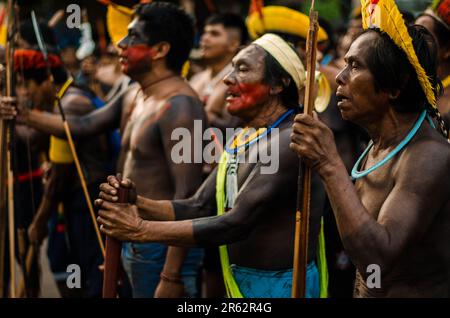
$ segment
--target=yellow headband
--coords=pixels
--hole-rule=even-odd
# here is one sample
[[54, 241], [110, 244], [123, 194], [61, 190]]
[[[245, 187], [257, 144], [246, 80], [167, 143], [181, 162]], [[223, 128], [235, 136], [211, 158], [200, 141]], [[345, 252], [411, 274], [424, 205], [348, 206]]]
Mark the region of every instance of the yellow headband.
[[[262, 20], [259, 13], [255, 12], [249, 15], [247, 19], [247, 25], [249, 33], [252, 39], [256, 39], [266, 33], [273, 32], [278, 32], [285, 33], [301, 37], [306, 40], [309, 27], [309, 17], [297, 11], [281, 6], [267, 6], [262, 9]], [[320, 42], [328, 39], [328, 35], [323, 28], [319, 28], [318, 35], [318, 41]]]
[[305, 80], [306, 80], [304, 67], [300, 59], [292, 47], [278, 35], [268, 33], [251, 43], [261, 47], [273, 57], [293, 79], [296, 85], [299, 90], [304, 87]]
[[401, 14], [393, 0], [361, 0], [361, 8], [363, 29], [375, 27], [386, 33], [399, 48], [405, 52], [410, 63], [415, 69], [419, 82], [423, 90], [430, 105], [436, 108], [436, 99], [432, 85], [425, 71], [419, 61], [413, 46], [412, 39], [409, 34]]

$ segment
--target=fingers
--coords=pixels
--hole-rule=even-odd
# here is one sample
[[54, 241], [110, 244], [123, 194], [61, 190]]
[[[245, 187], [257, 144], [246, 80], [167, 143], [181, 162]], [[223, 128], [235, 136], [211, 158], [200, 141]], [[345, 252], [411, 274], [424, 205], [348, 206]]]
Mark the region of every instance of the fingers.
[[7, 106], [2, 104], [0, 108], [0, 116], [2, 119], [11, 120], [17, 117], [17, 111], [15, 107]]
[[105, 183], [104, 183], [99, 186], [100, 191], [99, 196], [99, 198], [105, 200], [103, 201], [116, 202], [118, 201], [117, 190], [109, 184]]
[[[120, 184], [117, 177], [112, 175], [111, 175], [107, 177], [108, 184], [117, 189], [121, 188], [120, 187]], [[120, 175], [119, 173], [118, 175]]]

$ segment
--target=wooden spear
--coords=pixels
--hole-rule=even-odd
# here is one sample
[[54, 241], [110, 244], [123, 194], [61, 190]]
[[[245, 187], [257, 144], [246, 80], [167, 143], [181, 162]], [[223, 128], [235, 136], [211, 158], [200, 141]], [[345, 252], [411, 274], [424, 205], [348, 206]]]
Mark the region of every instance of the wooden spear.
[[[292, 298], [305, 298], [306, 292], [306, 273], [308, 257], [308, 245], [309, 231], [310, 209], [311, 179], [311, 170], [301, 159], [300, 165], [297, 200], [296, 223], [295, 231], [294, 254], [293, 275]], [[306, 83], [304, 105], [304, 114], [312, 115], [314, 107], [314, 95], [315, 73], [317, 44], [318, 22], [318, 13], [314, 9], [314, 0], [312, 0], [309, 16], [310, 22], [307, 40], [307, 64]]]
[[[12, 131], [13, 127], [11, 122], [8, 122], [6, 128], [6, 164], [7, 186], [8, 217], [9, 247], [10, 269], [10, 298], [16, 298], [16, 282], [15, 259], [15, 227], [14, 204], [14, 176], [12, 164], [12, 155], [11, 151], [13, 143], [13, 133]], [[8, 14], [9, 12], [7, 31], [7, 37], [5, 57], [6, 63], [6, 96], [13, 97], [13, 66], [12, 62], [13, 54], [13, 18], [14, 20], [13, 11], [13, 7], [12, 0], [8, 0]]]

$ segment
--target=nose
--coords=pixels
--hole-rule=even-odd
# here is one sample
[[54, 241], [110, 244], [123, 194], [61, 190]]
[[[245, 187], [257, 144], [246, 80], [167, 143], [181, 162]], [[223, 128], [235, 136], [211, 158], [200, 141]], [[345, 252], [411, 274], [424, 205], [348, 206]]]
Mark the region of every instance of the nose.
[[126, 36], [120, 40], [117, 44], [118, 47], [123, 50], [127, 48], [129, 45], [130, 39], [128, 35]]
[[337, 84], [340, 85], [344, 85], [347, 78], [347, 71], [348, 67], [346, 66], [336, 75], [335, 79]]
[[224, 84], [228, 86], [234, 85], [236, 82], [236, 80], [234, 76], [234, 70], [231, 70], [228, 74], [227, 73], [223, 79]]

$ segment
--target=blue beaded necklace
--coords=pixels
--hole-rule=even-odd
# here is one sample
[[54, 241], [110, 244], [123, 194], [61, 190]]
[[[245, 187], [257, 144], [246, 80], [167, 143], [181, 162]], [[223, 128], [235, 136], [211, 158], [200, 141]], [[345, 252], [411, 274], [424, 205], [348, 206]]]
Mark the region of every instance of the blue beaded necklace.
[[355, 164], [351, 172], [351, 176], [353, 180], [361, 178], [376, 170], [386, 164], [390, 160], [408, 144], [412, 139], [415, 135], [422, 124], [426, 116], [432, 127], [435, 127], [433, 123], [427, 114], [427, 110], [423, 110], [421, 114], [416, 122], [406, 137], [398, 144], [394, 150], [389, 153], [386, 157], [371, 167], [363, 171], [357, 171], [360, 166], [362, 159], [366, 157], [367, 154], [373, 146], [373, 141], [371, 141], [365, 150], [359, 158]]
[[233, 143], [234, 138], [231, 138], [230, 142], [226, 145], [225, 150], [227, 153], [236, 155], [240, 149], [244, 147], [248, 147], [255, 143], [260, 139], [265, 136], [269, 134], [273, 128], [275, 128], [281, 124], [285, 119], [293, 113], [294, 113], [294, 109], [291, 109], [287, 111], [281, 116], [266, 130], [256, 138], [251, 140], [250, 142], [244, 144], [232, 149], [228, 147]]

